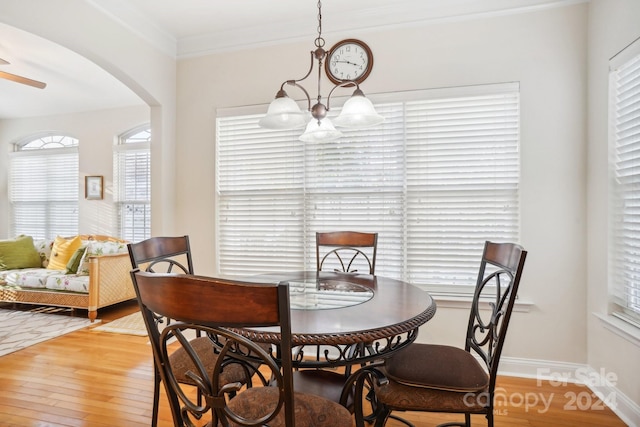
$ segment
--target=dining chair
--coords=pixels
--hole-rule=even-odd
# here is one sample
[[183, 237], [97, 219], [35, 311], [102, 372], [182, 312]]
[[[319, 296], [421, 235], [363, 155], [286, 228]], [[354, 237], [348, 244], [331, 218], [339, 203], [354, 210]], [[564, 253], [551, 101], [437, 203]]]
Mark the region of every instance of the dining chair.
[[173, 272], [175, 267], [180, 272], [187, 274], [193, 274], [194, 270], [190, 246], [189, 237], [185, 235], [173, 237], [160, 236], [154, 237], [135, 243], [128, 244], [128, 250], [133, 269], [140, 268], [150, 272]]
[[[193, 274], [194, 270], [189, 238], [186, 234], [185, 236], [157, 236], [135, 243], [128, 244], [128, 250], [133, 269], [140, 268], [152, 273], [168, 273], [175, 272], [187, 274]], [[197, 385], [185, 374], [190, 367], [189, 356], [181, 347], [180, 348], [171, 355], [172, 362], [175, 367], [176, 378], [182, 383], [194, 386]], [[213, 367], [217, 360], [218, 356], [210, 345], [210, 339], [197, 332], [193, 339], [192, 346], [197, 349], [207, 367]], [[152, 426], [156, 427], [161, 377], [158, 370], [154, 365], [154, 393]], [[162, 325], [172, 320], [156, 315], [158, 323]]]
[[[352, 274], [358, 273], [367, 274], [374, 274], [376, 261], [378, 233], [371, 233], [348, 231], [335, 231], [333, 232], [316, 232], [316, 251], [317, 271], [326, 270]], [[345, 385], [345, 381], [351, 373], [351, 366], [346, 366], [343, 372], [321, 369], [299, 369], [294, 376], [294, 381], [297, 387], [303, 390], [308, 390], [338, 402], [342, 400], [347, 407], [352, 408], [354, 392], [348, 393], [346, 400], [342, 396]], [[355, 357], [355, 352], [367, 352], [367, 343], [353, 345], [344, 351], [348, 352], [351, 357]], [[319, 359], [323, 350], [322, 346], [315, 346], [315, 357]], [[296, 349], [297, 357], [301, 357], [300, 352], [304, 352], [304, 348], [300, 347]]]
[[369, 393], [368, 399], [374, 406], [375, 427], [383, 427], [390, 416], [410, 426], [410, 422], [392, 415], [392, 411], [407, 411], [463, 413], [466, 421], [441, 424], [441, 426], [470, 426], [471, 414], [484, 414], [489, 427], [493, 427], [494, 394], [499, 362], [516, 297], [527, 253], [521, 246], [511, 243], [496, 243], [487, 241], [484, 245], [467, 327], [464, 349], [446, 345], [414, 343], [394, 354], [378, 366], [368, 366], [353, 374], [353, 380], [360, 383], [356, 387], [356, 420], [362, 419], [362, 391], [368, 389], [361, 386], [365, 380], [373, 386], [373, 394]]
[[[378, 233], [372, 233], [349, 231], [336, 231], [332, 232], [316, 232], [316, 251], [317, 271], [328, 270], [346, 273], [375, 274]], [[325, 383], [336, 383], [331, 387], [336, 389], [338, 382], [333, 376], [325, 373], [317, 376]], [[367, 343], [355, 345], [348, 350], [352, 353], [358, 351], [362, 352], [367, 351]], [[349, 366], [345, 370], [345, 376], [349, 376], [351, 371]]]
[[[130, 258], [133, 269], [138, 269], [143, 267], [145, 271], [154, 273], [174, 271], [174, 267], [177, 271], [187, 274], [193, 274], [194, 270], [190, 246], [189, 237], [185, 235], [173, 237], [160, 236], [154, 237], [135, 243], [131, 243], [127, 245]], [[151, 425], [155, 427], [157, 423], [160, 387], [161, 378], [157, 367], [154, 362], [154, 391], [152, 421]], [[187, 366], [187, 354], [183, 351], [177, 351], [173, 356], [175, 366]], [[196, 337], [201, 343], [194, 342], [194, 346], [198, 347], [201, 351], [207, 352], [207, 342], [200, 337]], [[207, 365], [213, 366], [217, 357], [212, 351], [207, 359]], [[192, 383], [190, 379], [183, 373], [177, 377], [182, 381]], [[156, 321], [160, 323], [168, 322], [170, 320], [157, 317]]]
[[316, 249], [317, 271], [330, 270], [351, 273], [374, 274], [376, 261], [378, 233], [369, 233], [349, 231], [337, 231], [333, 232], [316, 232]]
[[[288, 283], [254, 283], [191, 275], [143, 272], [137, 269], [131, 273], [138, 300], [149, 336], [153, 353], [165, 388], [175, 426], [191, 426], [197, 419], [200, 426], [207, 413], [211, 418], [209, 425], [292, 427], [349, 427], [353, 424], [350, 412], [339, 404], [311, 394], [294, 392], [293, 382], [291, 325]], [[191, 365], [186, 374], [195, 384], [203, 399], [201, 403], [193, 399], [193, 394], [179, 380], [171, 355], [177, 345], [190, 357]], [[242, 328], [271, 327], [279, 336], [278, 351], [265, 351], [264, 347], [248, 339], [246, 334], [241, 334]], [[213, 367], [208, 367], [188, 336], [195, 331], [200, 331], [204, 337], [223, 337], [223, 341], [212, 338], [210, 344], [219, 355]], [[156, 313], [174, 320], [161, 330], [156, 321]], [[254, 368], [261, 364], [260, 371]]]
[[[329, 270], [346, 273], [375, 274], [378, 233], [371, 233], [348, 231], [337, 231], [333, 232], [316, 232], [316, 251], [317, 271]], [[321, 374], [319, 376], [322, 382], [329, 383], [335, 382], [334, 388], [338, 384], [333, 375]], [[366, 350], [368, 344], [364, 343], [360, 345], [354, 345], [348, 350], [352, 353], [358, 351], [362, 352]], [[345, 369], [345, 376], [349, 376], [350, 368]]]

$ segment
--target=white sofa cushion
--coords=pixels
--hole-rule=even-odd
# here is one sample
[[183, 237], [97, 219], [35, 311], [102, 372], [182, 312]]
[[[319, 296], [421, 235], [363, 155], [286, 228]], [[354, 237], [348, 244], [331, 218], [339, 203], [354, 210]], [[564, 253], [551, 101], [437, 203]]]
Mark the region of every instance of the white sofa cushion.
[[53, 276], [59, 276], [65, 273], [57, 270], [50, 270], [43, 268], [29, 268], [25, 269], [21, 269], [1, 271], [0, 274], [0, 279], [6, 282], [7, 285], [18, 286], [28, 288], [44, 289], [49, 278]]
[[57, 275], [49, 276], [46, 281], [46, 288], [52, 290], [67, 291], [84, 293], [88, 293], [89, 289], [89, 275], [84, 275], [72, 274], [66, 275]]
[[0, 280], [4, 281], [9, 286], [16, 286], [21, 288], [42, 289], [88, 293], [89, 281], [89, 276], [85, 275], [71, 274], [67, 275], [62, 271], [43, 268], [31, 268], [29, 269], [23, 269], [0, 271]]

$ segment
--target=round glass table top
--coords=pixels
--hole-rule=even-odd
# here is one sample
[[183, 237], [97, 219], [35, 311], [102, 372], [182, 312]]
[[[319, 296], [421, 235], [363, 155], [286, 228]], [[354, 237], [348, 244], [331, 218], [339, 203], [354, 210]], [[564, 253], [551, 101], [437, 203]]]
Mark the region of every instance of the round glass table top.
[[[436, 310], [436, 304], [427, 292], [404, 281], [374, 275], [331, 272], [301, 271], [278, 272], [249, 276], [245, 280], [250, 283], [274, 284], [285, 281], [289, 285], [292, 339], [295, 346], [308, 345], [350, 345], [356, 343], [365, 343], [384, 339], [390, 344], [390, 338], [406, 334], [405, 338], [409, 341], [413, 340], [418, 327], [432, 318]], [[256, 327], [238, 329], [242, 335], [256, 342], [277, 343], [281, 341], [278, 327]], [[399, 346], [394, 344], [381, 346], [378, 353], [388, 350], [395, 351]], [[327, 296], [322, 304], [318, 303], [318, 294]]]
[[290, 308], [294, 310], [312, 310], [331, 309], [354, 306], [365, 302], [369, 300], [373, 297], [374, 293], [372, 289], [358, 284], [339, 280], [334, 280], [330, 279], [324, 280], [320, 279], [316, 280], [311, 280], [289, 281]]

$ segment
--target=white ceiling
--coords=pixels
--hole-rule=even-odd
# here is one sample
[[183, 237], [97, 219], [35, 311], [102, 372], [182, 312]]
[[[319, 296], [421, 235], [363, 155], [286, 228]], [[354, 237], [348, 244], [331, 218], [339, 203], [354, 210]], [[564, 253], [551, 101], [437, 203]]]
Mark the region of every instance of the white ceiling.
[[0, 57], [10, 63], [4, 65], [0, 64], [0, 70], [44, 82], [48, 85], [43, 90], [0, 78], [0, 119], [39, 116], [87, 111], [141, 104], [142, 100], [116, 79], [87, 59], [61, 46], [27, 32], [0, 23]]
[[[307, 39], [312, 43], [317, 34], [317, 2], [296, 0], [141, 0], [85, 0], [99, 10], [138, 34], [162, 51], [178, 59], [219, 52]], [[0, 119], [59, 114], [119, 107], [140, 104], [141, 100], [114, 78], [91, 62], [67, 49], [36, 36], [0, 23], [0, 58], [10, 62], [7, 66], [0, 64], [0, 70], [48, 83], [46, 89], [38, 89], [0, 78]], [[480, 16], [524, 12], [538, 9], [582, 2], [586, 0], [324, 0], [322, 6], [322, 31], [327, 40], [350, 36], [354, 37], [370, 31], [451, 20], [470, 19]]]

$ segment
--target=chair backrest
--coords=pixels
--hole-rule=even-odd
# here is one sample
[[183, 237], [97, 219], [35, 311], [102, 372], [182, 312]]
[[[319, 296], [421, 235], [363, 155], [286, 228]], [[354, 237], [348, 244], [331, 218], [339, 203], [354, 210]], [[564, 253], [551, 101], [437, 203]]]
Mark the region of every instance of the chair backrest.
[[347, 231], [339, 231], [335, 232], [316, 232], [316, 249], [317, 271], [326, 270], [338, 271], [351, 273], [358, 272], [365, 274], [375, 274], [375, 269], [377, 249], [377, 243], [378, 233], [370, 233]]
[[[265, 425], [281, 410], [285, 411], [286, 426], [294, 426], [291, 333], [288, 284], [252, 283], [190, 275], [142, 272], [137, 269], [131, 273], [138, 300], [151, 342], [155, 360], [168, 396], [175, 426], [187, 425], [207, 413], [211, 414], [214, 425], [218, 425], [218, 420], [232, 420], [243, 425]], [[241, 383], [220, 383], [220, 375], [223, 369], [228, 373], [234, 366], [251, 376], [258, 372], [254, 368], [262, 364], [263, 382], [267, 378], [277, 383], [280, 398], [277, 405], [269, 408], [270, 412], [258, 420], [241, 420], [227, 405], [229, 396], [242, 391]], [[255, 343], [234, 332], [232, 328], [277, 326], [281, 335], [279, 355], [282, 371], [274, 358]], [[193, 398], [193, 393], [185, 392], [173, 373], [169, 357], [177, 345], [185, 350], [194, 363], [194, 369], [187, 374], [197, 386], [198, 390], [204, 398], [200, 406]], [[213, 372], [208, 372], [186, 335], [193, 330], [198, 331], [211, 338], [211, 346], [219, 353]], [[157, 326], [155, 313], [176, 320], [162, 329]], [[271, 372], [264, 373], [265, 365]]]
[[[465, 350], [477, 353], [484, 361], [490, 374], [490, 391], [494, 390], [500, 356], [502, 351], [510, 318], [517, 295], [518, 288], [527, 253], [521, 246], [511, 243], [495, 243], [487, 241], [484, 248], [471, 309], [467, 331]], [[489, 308], [484, 309], [480, 306], [484, 303], [488, 303]]]
[[128, 244], [128, 250], [133, 269], [139, 268], [149, 272], [154, 272], [158, 273], [167, 272], [173, 272], [174, 267], [180, 272], [188, 274], [193, 274], [194, 272], [189, 240], [188, 236], [168, 237], [161, 236], [159, 237], [154, 237], [135, 243]]

